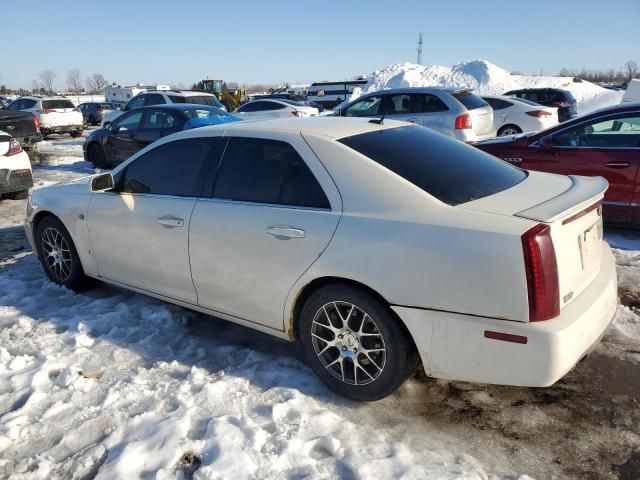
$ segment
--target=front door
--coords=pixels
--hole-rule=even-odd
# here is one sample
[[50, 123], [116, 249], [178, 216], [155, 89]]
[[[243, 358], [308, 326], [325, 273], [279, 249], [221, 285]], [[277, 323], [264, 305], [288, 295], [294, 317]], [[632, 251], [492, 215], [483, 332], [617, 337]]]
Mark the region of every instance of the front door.
[[193, 280], [198, 294], [198, 304], [203, 307], [247, 320], [282, 331], [285, 300], [294, 283], [311, 266], [328, 244], [337, 226], [341, 210], [337, 189], [320, 163], [299, 135], [287, 142], [254, 138], [230, 138], [210, 197], [198, 200], [192, 216], [189, 239]]
[[142, 110], [125, 113], [119, 117], [109, 126], [110, 132], [105, 142], [105, 150], [108, 157], [112, 162], [118, 164], [124, 161], [139, 150], [135, 138], [135, 134], [139, 127], [143, 114]]
[[194, 206], [202, 188], [203, 180], [209, 165], [208, 157], [212, 144], [211, 138], [191, 138], [162, 144], [134, 160], [116, 174], [117, 182], [113, 191], [94, 192], [89, 206], [88, 221], [92, 250], [97, 263], [99, 276], [111, 280], [196, 305], [196, 295], [191, 276], [188, 249], [189, 223]]

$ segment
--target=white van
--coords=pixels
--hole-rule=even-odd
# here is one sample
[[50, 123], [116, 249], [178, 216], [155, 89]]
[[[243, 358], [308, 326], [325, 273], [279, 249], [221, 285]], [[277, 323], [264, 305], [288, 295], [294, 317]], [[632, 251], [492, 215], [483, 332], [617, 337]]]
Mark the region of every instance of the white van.
[[625, 92], [622, 99], [622, 103], [636, 102], [640, 102], [640, 79], [632, 79], [629, 83]]

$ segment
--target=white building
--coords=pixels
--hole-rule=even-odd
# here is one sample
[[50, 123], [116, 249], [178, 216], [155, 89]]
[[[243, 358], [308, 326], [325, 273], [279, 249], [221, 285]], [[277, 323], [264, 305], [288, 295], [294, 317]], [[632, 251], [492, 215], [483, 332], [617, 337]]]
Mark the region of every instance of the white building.
[[105, 101], [118, 104], [123, 104], [127, 102], [137, 94], [151, 90], [169, 90], [172, 88], [168, 85], [145, 85], [141, 83], [134, 86], [128, 86], [112, 85], [105, 88]]

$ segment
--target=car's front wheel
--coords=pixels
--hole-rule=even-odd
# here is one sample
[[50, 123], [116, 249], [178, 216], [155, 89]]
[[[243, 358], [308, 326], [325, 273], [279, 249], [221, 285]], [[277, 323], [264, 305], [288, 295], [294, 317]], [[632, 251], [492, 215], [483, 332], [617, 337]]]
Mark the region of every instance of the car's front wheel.
[[386, 305], [380, 300], [362, 289], [349, 285], [338, 284], [321, 287], [307, 299], [300, 313], [300, 335], [309, 363], [316, 374], [331, 388], [341, 394], [354, 400], [371, 401], [383, 398], [394, 392], [415, 370], [419, 356], [413, 343]]
[[97, 168], [107, 168], [107, 160], [104, 151], [101, 146], [93, 142], [88, 148], [88, 160]]
[[38, 250], [39, 259], [49, 279], [58, 284], [76, 290], [84, 286], [87, 282], [77, 251], [69, 233], [62, 223], [54, 217], [48, 215], [38, 223], [35, 234], [36, 246]]

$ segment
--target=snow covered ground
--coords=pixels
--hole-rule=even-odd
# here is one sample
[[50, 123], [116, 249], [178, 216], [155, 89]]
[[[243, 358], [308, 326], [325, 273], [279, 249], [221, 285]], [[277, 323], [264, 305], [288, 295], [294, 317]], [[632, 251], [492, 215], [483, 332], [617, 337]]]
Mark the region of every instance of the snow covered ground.
[[[100, 284], [79, 295], [48, 282], [20, 229], [25, 201], [1, 201], [0, 206], [0, 478], [157, 478], [381, 479], [394, 478], [417, 479], [640, 478], [640, 234], [623, 230], [607, 233], [607, 238], [616, 249], [622, 301], [614, 326], [598, 349], [558, 384], [546, 389], [516, 388], [431, 380], [417, 373], [397, 394], [377, 403], [359, 404], [344, 400], [326, 389], [305, 365], [293, 345], [253, 331], [124, 290]], [[36, 188], [86, 175], [94, 170], [82, 160], [81, 141], [63, 138], [42, 143], [40, 165], [35, 165]]]
[[426, 66], [409, 63], [394, 64], [372, 73], [366, 86], [361, 89], [356, 89], [349, 100], [352, 100], [363, 94], [384, 89], [425, 86], [436, 87], [458, 87], [471, 88], [481, 95], [498, 95], [514, 89], [540, 87], [561, 88], [571, 91], [578, 103], [578, 110], [581, 115], [603, 107], [620, 103], [624, 92], [608, 90], [587, 81], [575, 82], [573, 77], [510, 75], [511, 73], [485, 60], [475, 60], [448, 67], [436, 65]]

